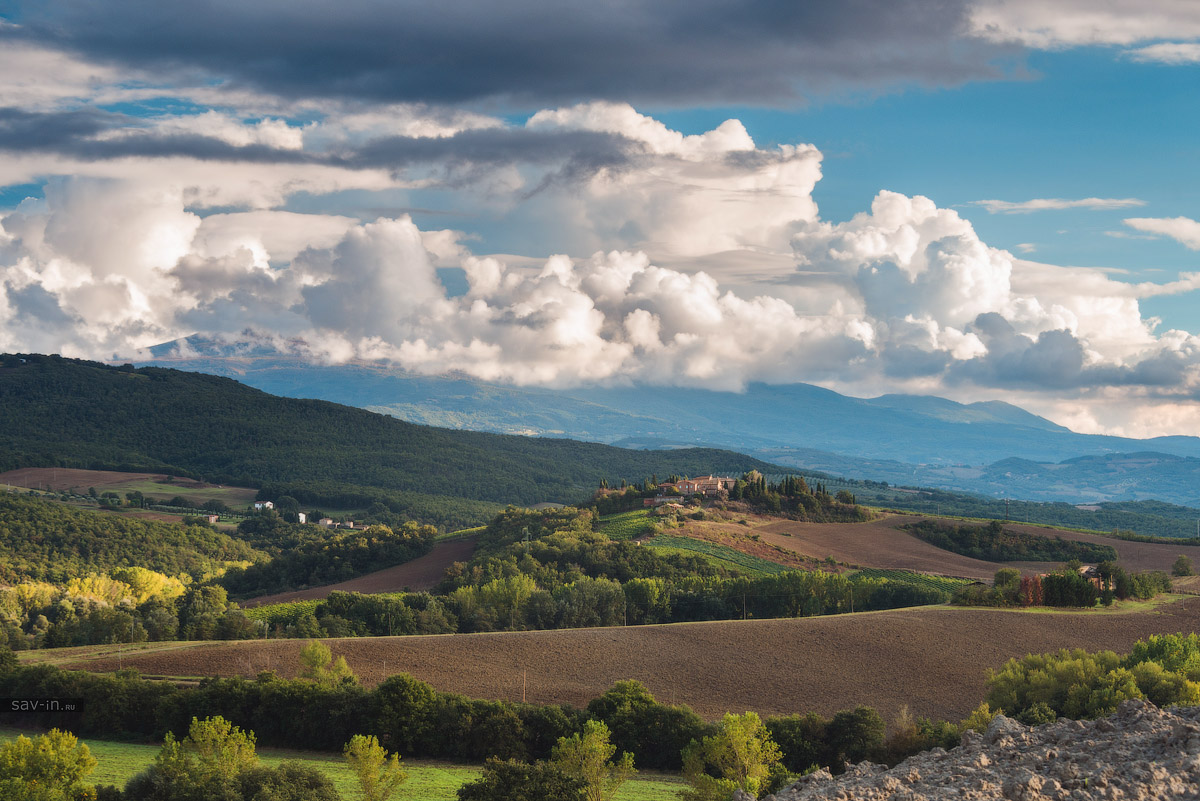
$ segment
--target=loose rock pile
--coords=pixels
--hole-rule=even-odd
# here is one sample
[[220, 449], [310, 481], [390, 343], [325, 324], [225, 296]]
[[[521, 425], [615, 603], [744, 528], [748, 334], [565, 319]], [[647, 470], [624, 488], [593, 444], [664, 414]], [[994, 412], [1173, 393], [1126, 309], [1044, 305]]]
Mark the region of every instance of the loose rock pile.
[[1009, 799], [1013, 801], [1040, 801], [1054, 799], [1119, 799], [1126, 801], [1157, 799], [1200, 799], [1200, 708], [1160, 709], [1144, 701], [1124, 701], [1113, 716], [1093, 721], [1062, 721], [1032, 728], [1000, 715], [983, 735], [967, 731], [960, 746], [948, 752], [939, 748], [913, 756], [892, 769], [866, 762], [850, 768], [845, 775], [834, 778], [826, 769], [813, 773], [764, 801], [909, 801], [951, 799]]

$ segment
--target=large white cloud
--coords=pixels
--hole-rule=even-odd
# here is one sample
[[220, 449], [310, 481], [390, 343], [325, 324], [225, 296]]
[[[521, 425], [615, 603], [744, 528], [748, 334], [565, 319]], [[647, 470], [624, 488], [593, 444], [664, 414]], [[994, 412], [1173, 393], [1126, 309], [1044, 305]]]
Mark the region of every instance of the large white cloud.
[[591, 234], [594, 247], [642, 247], [661, 256], [695, 256], [751, 248], [786, 251], [789, 234], [797, 225], [818, 217], [812, 191], [820, 177], [821, 153], [812, 145], [785, 145], [772, 150], [758, 149], [740, 121], [729, 120], [708, 133], [686, 136], [624, 104], [592, 103], [568, 108], [538, 112], [526, 123], [530, 130], [580, 130], [617, 134], [641, 146], [642, 150], [627, 166], [597, 171], [581, 184], [559, 187], [538, 204], [538, 212], [569, 221]]
[[[50, 181], [43, 200], [27, 201], [0, 222], [0, 347], [106, 358], [197, 332], [237, 339], [246, 329], [327, 362], [378, 357], [422, 373], [461, 371], [482, 379], [557, 386], [594, 382], [646, 382], [737, 390], [748, 381], [816, 381], [867, 394], [888, 389], [991, 396], [1002, 393], [1085, 426], [1143, 433], [1156, 430], [1139, 413], [1200, 395], [1200, 342], [1188, 331], [1164, 331], [1141, 313], [1141, 298], [1196, 290], [1200, 276], [1187, 274], [1168, 284], [1124, 283], [1103, 272], [1023, 261], [982, 241], [967, 218], [928, 199], [881, 191], [868, 210], [840, 223], [821, 220], [811, 192], [820, 178], [821, 153], [809, 144], [760, 149], [736, 120], [688, 137], [622, 104], [586, 104], [539, 113], [504, 136], [586, 133], [613, 137], [624, 157], [592, 169], [565, 171], [554, 161], [494, 160], [467, 182], [446, 187], [522, 232], [554, 229], [570, 255], [532, 257], [544, 244], [532, 233], [525, 256], [473, 254], [471, 239], [453, 230], [422, 230], [404, 214], [373, 219], [279, 209], [296, 195], [345, 189], [398, 191], [414, 183], [412, 171], [332, 165], [203, 161], [182, 156], [90, 161], [43, 155], [6, 167], [15, 174], [66, 171], [74, 176]], [[218, 114], [179, 121], [180, 130], [226, 141], [291, 149], [336, 148], [389, 119], [323, 120], [303, 127]], [[431, 114], [422, 141], [499, 128], [491, 118]], [[462, 268], [466, 292], [447, 292], [438, 270]], [[391, 110], [396, 125], [418, 124], [411, 110]], [[429, 167], [417, 165], [423, 183], [433, 180]], [[501, 183], [516, 188], [497, 200]]]

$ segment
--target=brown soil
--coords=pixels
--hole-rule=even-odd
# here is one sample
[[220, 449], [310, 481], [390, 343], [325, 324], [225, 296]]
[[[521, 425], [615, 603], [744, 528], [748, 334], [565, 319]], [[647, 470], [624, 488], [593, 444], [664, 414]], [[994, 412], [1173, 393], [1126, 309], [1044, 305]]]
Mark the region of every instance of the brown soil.
[[[1153, 633], [1200, 630], [1200, 598], [1190, 597], [1143, 613], [1031, 613], [1019, 611], [933, 607], [800, 619], [698, 623], [604, 629], [326, 640], [368, 685], [405, 671], [441, 689], [479, 698], [522, 700], [533, 702], [583, 705], [621, 679], [639, 679], [662, 701], [685, 703], [709, 719], [728, 711], [752, 710], [773, 715], [812, 711], [826, 715], [859, 704], [874, 706], [889, 720], [906, 703], [914, 715], [957, 720], [965, 716], [983, 699], [986, 668], [999, 668], [1010, 658], [1067, 647], [1127, 651], [1135, 641]], [[153, 644], [148, 651], [75, 662], [78, 666], [103, 671], [133, 667], [151, 676], [252, 675], [265, 668], [294, 676], [301, 642], [277, 640], [233, 643]]]
[[470, 558], [476, 546], [475, 538], [436, 543], [429, 553], [409, 562], [335, 584], [260, 597], [244, 602], [245, 607], [301, 600], [322, 599], [334, 591], [374, 593], [430, 590], [439, 583], [448, 567], [455, 562], [465, 562]]
[[[955, 554], [924, 542], [899, 528], [904, 525], [928, 518], [906, 515], [886, 515], [878, 520], [855, 524], [825, 524], [778, 520], [767, 522], [752, 521], [753, 532], [761, 536], [762, 541], [788, 549], [809, 557], [823, 558], [832, 556], [835, 560], [857, 566], [908, 570], [988, 580], [1001, 567], [1015, 567], [1027, 573], [1045, 572], [1054, 569], [1058, 563], [1038, 562], [989, 562]], [[1200, 546], [1131, 542], [1104, 536], [1052, 529], [1031, 525], [1007, 523], [1005, 528], [1036, 535], [1109, 545], [1117, 550], [1119, 563], [1128, 570], [1170, 570], [1176, 558], [1185, 553], [1196, 563], [1200, 563]]]
[[141, 473], [60, 468], [25, 468], [0, 473], [0, 483], [33, 489], [62, 491], [74, 488], [83, 491], [91, 487], [100, 488], [138, 481], [152, 481], [163, 484], [164, 492], [169, 492], [172, 488], [205, 489], [221, 486], [177, 477], [168, 484], [166, 474]]
[[921, 518], [893, 515], [887, 515], [877, 520], [865, 523], [810, 523], [782, 520], [767, 523], [755, 529], [766, 542], [818, 559], [831, 558], [854, 566], [910, 570], [977, 579], [991, 578], [1004, 565], [955, 554], [924, 542], [897, 527]]

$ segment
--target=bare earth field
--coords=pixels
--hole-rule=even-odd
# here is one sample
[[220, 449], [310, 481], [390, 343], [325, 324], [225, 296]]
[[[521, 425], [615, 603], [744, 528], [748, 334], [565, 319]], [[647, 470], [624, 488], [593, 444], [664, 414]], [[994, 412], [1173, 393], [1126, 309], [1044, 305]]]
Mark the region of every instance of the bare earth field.
[[[537, 703], [564, 702], [582, 706], [621, 679], [638, 679], [662, 701], [685, 703], [709, 719], [728, 711], [754, 710], [765, 715], [815, 711], [825, 715], [860, 704], [874, 706], [888, 719], [907, 703], [914, 715], [958, 720], [982, 701], [986, 668], [998, 668], [1009, 658], [1066, 647], [1123, 651], [1151, 633], [1200, 631], [1200, 598], [1190, 597], [1139, 611], [1042, 612], [932, 607], [787, 620], [731, 621], [600, 629], [326, 640], [368, 685], [397, 672], [408, 672], [440, 689], [479, 698], [522, 700], [522, 675], [526, 675], [526, 700]], [[143, 651], [125, 651], [120, 660], [95, 648], [33, 653], [32, 657], [97, 671], [132, 667], [150, 676], [252, 675], [267, 668], [292, 676], [298, 666], [299, 641], [275, 640], [231, 643], [152, 643]]]
[[169, 498], [178, 495], [195, 499], [219, 499], [232, 506], [243, 506], [252, 503], [256, 495], [256, 489], [222, 486], [177, 477], [170, 481], [165, 474], [106, 471], [60, 468], [26, 468], [0, 473], [0, 484], [43, 490], [65, 491], [73, 489], [82, 493], [93, 487], [100, 491], [114, 490], [119, 493], [139, 491], [146, 495]]
[[[762, 541], [816, 559], [828, 557], [856, 566], [910, 570], [969, 578], [990, 579], [1000, 567], [1015, 567], [1026, 572], [1044, 572], [1054, 568], [1058, 563], [1036, 562], [1016, 562], [1000, 563], [974, 559], [937, 548], [899, 529], [902, 525], [928, 518], [904, 515], [886, 515], [880, 519], [866, 523], [844, 524], [809, 523], [775, 519], [751, 519], [749, 532], [759, 535]], [[1116, 549], [1120, 564], [1130, 570], [1170, 570], [1175, 559], [1182, 553], [1200, 565], [1200, 546], [1130, 542], [1103, 536], [1051, 529], [1032, 525], [1008, 523], [1005, 528], [1037, 535], [1104, 544]], [[712, 524], [747, 531], [745, 527], [731, 524]], [[686, 525], [679, 533], [689, 533]]]
[[477, 545], [474, 538], [436, 543], [429, 553], [409, 562], [335, 584], [255, 598], [243, 603], [246, 607], [301, 600], [323, 599], [334, 591], [376, 593], [430, 590], [441, 581], [446, 568], [456, 561], [468, 561]]

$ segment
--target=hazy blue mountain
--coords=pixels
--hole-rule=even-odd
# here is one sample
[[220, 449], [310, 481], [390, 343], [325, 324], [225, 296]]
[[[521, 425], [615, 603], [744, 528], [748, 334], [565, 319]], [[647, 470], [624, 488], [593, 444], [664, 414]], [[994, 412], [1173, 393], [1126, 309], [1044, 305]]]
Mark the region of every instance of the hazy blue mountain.
[[[274, 394], [337, 401], [428, 425], [538, 436], [566, 437], [641, 448], [663, 448], [702, 445], [733, 449], [774, 462], [876, 480], [1002, 495], [1072, 501], [1158, 499], [1200, 504], [1200, 437], [1175, 436], [1143, 440], [1080, 434], [1000, 400], [965, 405], [939, 397], [889, 394], [867, 399], [850, 397], [808, 384], [752, 384], [742, 393], [651, 386], [595, 387], [560, 390], [496, 385], [461, 376], [432, 377], [415, 375], [374, 364], [320, 366], [255, 345], [230, 347], [190, 337], [185, 358], [171, 355], [179, 349], [173, 342], [157, 348], [155, 363], [231, 377]], [[1152, 468], [1126, 470], [1120, 454], [1158, 454]]]

